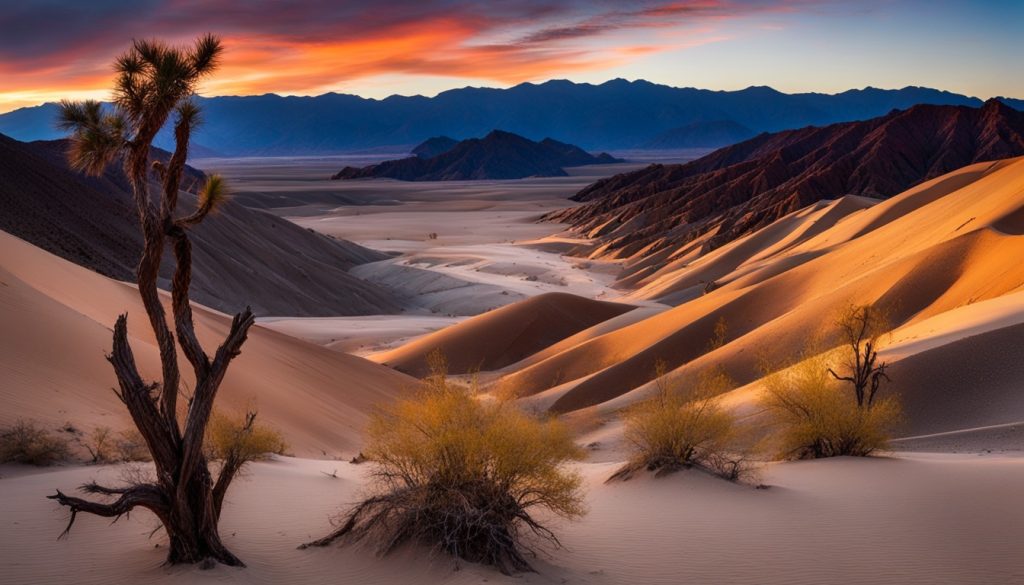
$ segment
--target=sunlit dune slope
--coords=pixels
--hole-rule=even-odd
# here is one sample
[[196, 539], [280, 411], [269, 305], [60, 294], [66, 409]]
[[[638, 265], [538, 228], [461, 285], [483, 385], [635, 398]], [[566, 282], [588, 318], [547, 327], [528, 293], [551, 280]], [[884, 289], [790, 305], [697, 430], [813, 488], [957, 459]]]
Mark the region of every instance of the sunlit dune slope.
[[[879, 303], [888, 309], [896, 334], [929, 320], [930, 326], [914, 330], [918, 340], [934, 338], [937, 344], [908, 344], [889, 358], [903, 361], [893, 368], [896, 389], [907, 395], [910, 430], [930, 432], [1024, 419], [1024, 400], [1019, 400], [1010, 362], [1024, 360], [1024, 345], [1010, 342], [1014, 334], [1001, 329], [1019, 323], [1024, 306], [1004, 303], [981, 337], [970, 337], [977, 329], [950, 336], [958, 321], [940, 319], [945, 313], [1022, 290], [1024, 280], [1024, 158], [976, 164], [932, 180], [881, 203], [849, 197], [813, 205], [696, 260], [664, 270], [629, 296], [641, 298], [672, 298], [679, 306], [602, 334], [585, 336], [576, 344], [558, 343], [558, 350], [511, 366], [503, 381], [536, 404], [562, 413], [592, 406], [618, 407], [647, 394], [657, 360], [664, 360], [677, 375], [693, 377], [710, 367], [722, 367], [740, 385], [758, 379], [762, 362], [781, 363], [791, 359], [814, 338], [828, 346], [836, 311], [851, 303]], [[957, 420], [957, 405], [973, 400], [977, 414], [968, 421]], [[725, 343], [712, 348], [713, 331], [720, 320], [726, 327]], [[997, 336], [1006, 336], [998, 351], [981, 356]]]
[[[85, 432], [100, 424], [118, 430], [131, 426], [126, 411], [111, 389], [117, 385], [111, 368], [104, 358], [111, 345], [111, 328], [118, 314], [127, 312], [132, 345], [143, 376], [154, 380], [159, 374], [159, 361], [154, 339], [135, 289], [59, 258], [0, 231], [0, 370], [6, 372], [0, 380], [0, 423], [9, 423], [16, 417], [34, 418], [52, 427], [68, 422]], [[230, 413], [256, 406], [261, 420], [279, 428], [297, 455], [318, 456], [351, 453], [359, 444], [361, 428], [373, 406], [393, 398], [416, 382], [403, 374], [357, 357], [339, 353], [257, 326], [252, 329], [240, 356], [232, 363], [216, 404]], [[198, 336], [211, 354], [227, 331], [231, 318], [196, 304], [195, 313]], [[189, 367], [181, 368], [187, 393], [192, 384]]]
[[457, 374], [498, 369], [518, 361], [578, 332], [631, 310], [633, 306], [592, 300], [565, 293], [546, 293], [491, 311], [437, 332], [412, 341], [397, 349], [373, 355], [370, 359], [416, 376], [422, 376], [428, 372], [428, 356], [438, 349], [447, 360], [449, 372]]

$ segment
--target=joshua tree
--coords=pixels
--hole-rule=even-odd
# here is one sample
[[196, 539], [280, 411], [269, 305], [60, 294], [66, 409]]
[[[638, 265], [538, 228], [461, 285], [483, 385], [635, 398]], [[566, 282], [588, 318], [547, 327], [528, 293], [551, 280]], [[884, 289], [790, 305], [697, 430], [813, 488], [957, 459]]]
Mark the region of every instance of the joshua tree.
[[847, 359], [844, 365], [847, 375], [841, 376], [832, 369], [827, 370], [835, 379], [847, 382], [853, 386], [858, 408], [871, 407], [882, 380], [889, 380], [886, 371], [889, 364], [878, 361], [877, 347], [879, 338], [883, 332], [887, 320], [883, 312], [870, 305], [854, 306], [847, 307], [837, 321], [842, 339], [847, 347]]
[[[191, 47], [173, 47], [158, 41], [138, 41], [114, 63], [117, 75], [112, 110], [107, 112], [97, 101], [62, 102], [59, 125], [72, 133], [68, 158], [74, 168], [96, 175], [120, 158], [130, 183], [144, 239], [144, 249], [137, 270], [138, 290], [159, 348], [162, 370], [161, 381], [149, 383], [140, 376], [127, 336], [127, 314], [120, 315], [113, 329], [113, 349], [108, 356], [120, 385], [116, 393], [126, 406], [153, 457], [156, 475], [151, 482], [111, 488], [91, 483], [81, 487], [87, 493], [111, 497], [104, 503], [69, 496], [59, 491], [50, 497], [71, 510], [70, 521], [62, 536], [69, 532], [79, 511], [115, 519], [139, 506], [155, 513], [169, 537], [168, 563], [244, 565], [223, 545], [217, 527], [224, 495], [238, 467], [224, 464], [214, 481], [202, 446], [216, 394], [232, 359], [238, 355], [254, 319], [249, 307], [234, 317], [229, 332], [211, 359], [205, 352], [196, 335], [189, 300], [191, 272], [191, 245], [187, 230], [203, 221], [226, 198], [225, 185], [218, 176], [210, 176], [199, 194], [197, 208], [189, 214], [177, 214], [178, 194], [187, 157], [191, 131], [199, 121], [199, 109], [191, 100], [198, 82], [216, 68], [222, 48], [219, 38], [209, 35], [197, 39]], [[172, 283], [173, 334], [170, 329], [157, 287], [157, 277], [166, 242], [172, 246], [176, 265]], [[178, 395], [181, 384], [174, 337], [195, 373], [194, 396], [181, 408], [185, 420], [179, 421]], [[151, 145], [155, 136], [173, 115], [175, 149], [167, 163], [151, 162]], [[151, 182], [161, 185], [158, 203], [150, 194]]]

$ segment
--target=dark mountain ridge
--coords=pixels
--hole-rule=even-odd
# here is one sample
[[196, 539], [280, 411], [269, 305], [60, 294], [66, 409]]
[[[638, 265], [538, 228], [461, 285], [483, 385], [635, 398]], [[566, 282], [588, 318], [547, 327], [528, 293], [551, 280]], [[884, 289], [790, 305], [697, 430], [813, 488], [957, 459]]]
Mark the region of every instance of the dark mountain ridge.
[[[401, 310], [389, 293], [346, 272], [351, 266], [383, 259], [384, 255], [343, 240], [337, 240], [306, 230], [282, 218], [229, 201], [219, 213], [192, 230], [194, 268], [192, 295], [197, 302], [231, 314], [250, 304], [257, 315], [312, 316], [393, 313]], [[131, 282], [143, 246], [127, 179], [116, 164], [99, 177], [88, 177], [69, 169], [65, 161], [66, 141], [23, 143], [0, 135], [0, 228], [50, 252], [115, 279]], [[202, 172], [188, 166], [182, 186], [188, 190], [200, 186], [206, 177]], [[174, 269], [168, 254], [160, 271], [160, 286], [167, 289]], [[179, 205], [184, 211], [195, 205], [195, 194], [183, 191]], [[170, 154], [154, 150], [154, 159], [166, 159]]]
[[508, 132], [493, 130], [483, 138], [475, 138], [462, 141], [437, 155], [429, 157], [414, 156], [402, 159], [387, 161], [364, 167], [345, 167], [331, 179], [388, 178], [409, 181], [491, 180], [518, 179], [528, 177], [543, 177], [566, 176], [565, 167], [622, 162], [606, 153], [593, 155], [573, 145], [563, 143], [549, 138], [536, 142]]
[[700, 159], [682, 165], [654, 165], [598, 181], [579, 192], [573, 199], [586, 204], [547, 215], [546, 220], [569, 223], [576, 230], [593, 238], [604, 256], [638, 260], [632, 264], [650, 272], [665, 264], [690, 241], [713, 231], [714, 235], [705, 242], [702, 253], [765, 226], [791, 212], [815, 202], [851, 194], [880, 198], [891, 197], [917, 184], [972, 163], [1024, 155], [1024, 114], [992, 99], [979, 108], [921, 105], [874, 119], [767, 134], [716, 151]]
[[[596, 85], [558, 80], [538, 84], [524, 83], [508, 89], [462, 88], [443, 92], [434, 97], [394, 96], [381, 100], [334, 93], [311, 97], [273, 95], [197, 98], [206, 122], [195, 131], [194, 142], [200, 147], [229, 156], [326, 154], [385, 146], [416, 144], [432, 136], [480, 136], [497, 127], [535, 140], [551, 135], [589, 150], [641, 148], [667, 130], [702, 121], [731, 120], [757, 133], [871, 118], [918, 104], [981, 106], [981, 99], [920, 87], [886, 90], [869, 87], [830, 95], [817, 93], [784, 94], [767, 87], [752, 87], [734, 92], [672, 87], [647, 82], [617, 79]], [[49, 104], [0, 114], [0, 131], [21, 140], [53, 139], [60, 136], [54, 126], [57, 105]], [[167, 132], [156, 145], [166, 148], [174, 143]], [[1013, 107], [1024, 107], [1020, 100], [1004, 100]]]
[[460, 142], [447, 136], [437, 136], [428, 139], [412, 149], [411, 154], [420, 158], [431, 158], [449, 151]]

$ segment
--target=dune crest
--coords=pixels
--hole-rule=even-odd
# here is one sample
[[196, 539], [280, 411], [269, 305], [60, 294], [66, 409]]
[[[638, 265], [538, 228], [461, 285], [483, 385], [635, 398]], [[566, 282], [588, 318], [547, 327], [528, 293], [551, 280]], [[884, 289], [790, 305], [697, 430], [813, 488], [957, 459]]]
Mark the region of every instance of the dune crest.
[[458, 374], [499, 369], [537, 352], [575, 333], [632, 310], [633, 306], [592, 300], [565, 293], [546, 293], [483, 314], [412, 341], [394, 350], [371, 355], [369, 359], [416, 376], [423, 376], [429, 372], [427, 358], [432, 351], [440, 350], [447, 359], [450, 373]]

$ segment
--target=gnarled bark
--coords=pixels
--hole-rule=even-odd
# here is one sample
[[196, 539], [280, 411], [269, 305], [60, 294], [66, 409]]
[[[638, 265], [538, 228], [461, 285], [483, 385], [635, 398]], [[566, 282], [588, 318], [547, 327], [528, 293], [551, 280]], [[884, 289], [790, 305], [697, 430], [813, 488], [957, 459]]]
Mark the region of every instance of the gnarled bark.
[[[203, 440], [218, 390], [232, 361], [239, 353], [255, 320], [249, 307], [234, 317], [228, 334], [210, 360], [196, 335], [189, 299], [191, 275], [191, 247], [187, 228], [202, 222], [212, 209], [213, 199], [207, 198], [192, 214], [176, 217], [178, 192], [187, 157], [191, 130], [197, 119], [197, 108], [188, 102], [198, 79], [213, 69], [221, 44], [213, 37], [204, 37], [190, 51], [143, 40], [117, 62], [120, 73], [115, 100], [119, 110], [115, 121], [99, 117], [100, 108], [65, 104], [62, 114], [64, 126], [74, 130], [72, 157], [80, 157], [77, 167], [96, 171], [96, 156], [89, 148], [110, 145], [110, 141], [95, 141], [96, 132], [107, 132], [123, 139], [122, 155], [126, 173], [130, 179], [145, 245], [137, 271], [138, 290], [161, 355], [161, 382], [146, 382], [138, 371], [127, 333], [127, 315], [121, 315], [115, 322], [110, 360], [118, 381], [118, 392], [153, 457], [155, 480], [121, 487], [82, 486], [83, 492], [115, 499], [103, 503], [70, 496], [60, 491], [49, 497], [72, 511], [70, 521], [62, 536], [67, 535], [79, 512], [117, 518], [141, 507], [156, 514], [169, 538], [168, 563], [244, 565], [222, 542], [217, 529], [224, 493], [241, 464], [222, 465], [215, 482], [203, 452]], [[154, 136], [176, 110], [175, 150], [166, 167], [156, 166], [162, 189], [156, 206], [150, 194], [150, 149]], [[156, 283], [166, 242], [172, 243], [177, 267], [172, 282], [173, 333], [170, 328]], [[194, 372], [197, 383], [182, 425], [179, 419], [180, 372], [177, 360], [175, 335]]]

